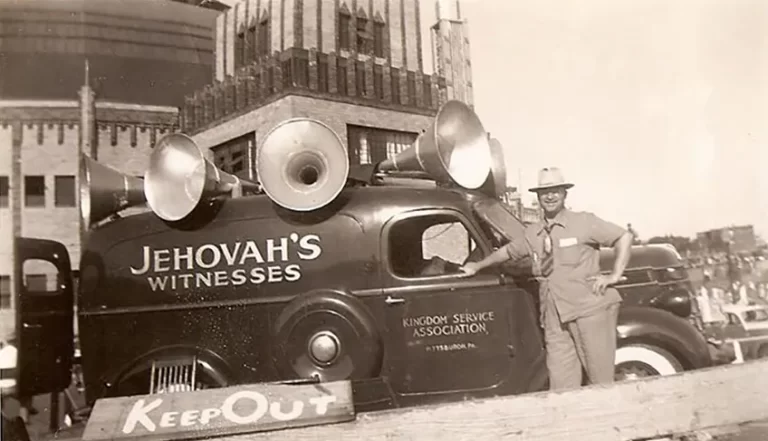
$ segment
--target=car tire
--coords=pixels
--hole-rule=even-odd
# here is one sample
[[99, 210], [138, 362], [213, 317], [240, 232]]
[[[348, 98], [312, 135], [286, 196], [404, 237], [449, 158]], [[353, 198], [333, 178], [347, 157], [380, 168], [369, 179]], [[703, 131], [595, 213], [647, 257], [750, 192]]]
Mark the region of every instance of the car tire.
[[679, 360], [668, 351], [657, 346], [646, 344], [631, 344], [625, 346], [619, 347], [616, 352], [615, 368], [617, 381], [662, 375], [671, 375], [684, 371], [683, 367]]
[[763, 344], [758, 348], [757, 353], [757, 358], [760, 359], [764, 358], [768, 358], [768, 344]]

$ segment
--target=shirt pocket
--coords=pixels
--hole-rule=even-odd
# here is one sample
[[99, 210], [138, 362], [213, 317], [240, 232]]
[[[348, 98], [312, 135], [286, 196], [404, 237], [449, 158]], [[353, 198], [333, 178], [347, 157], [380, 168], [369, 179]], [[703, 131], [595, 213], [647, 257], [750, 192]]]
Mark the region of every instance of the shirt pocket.
[[573, 245], [557, 249], [559, 252], [559, 263], [565, 266], [576, 266], [580, 263], [582, 255], [582, 250], [580, 245]]

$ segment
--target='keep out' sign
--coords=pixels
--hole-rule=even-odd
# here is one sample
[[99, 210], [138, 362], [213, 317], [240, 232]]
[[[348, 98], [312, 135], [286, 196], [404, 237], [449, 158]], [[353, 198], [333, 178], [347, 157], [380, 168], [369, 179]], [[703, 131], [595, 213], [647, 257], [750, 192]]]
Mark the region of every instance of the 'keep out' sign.
[[351, 384], [347, 381], [305, 385], [257, 384], [190, 392], [183, 392], [144, 396], [113, 398], [98, 400], [90, 416], [82, 440], [131, 439], [181, 439], [193, 436], [227, 435], [347, 421], [354, 419]]

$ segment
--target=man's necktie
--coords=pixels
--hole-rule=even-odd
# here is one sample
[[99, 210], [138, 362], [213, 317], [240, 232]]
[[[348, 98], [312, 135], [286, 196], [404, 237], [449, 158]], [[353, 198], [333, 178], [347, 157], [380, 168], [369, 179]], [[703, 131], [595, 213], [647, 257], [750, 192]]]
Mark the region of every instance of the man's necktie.
[[551, 235], [551, 226], [547, 226], [545, 229], [546, 234], [544, 238], [544, 253], [543, 257], [541, 261], [541, 272], [543, 277], [548, 277], [551, 273], [553, 269], [553, 247]]

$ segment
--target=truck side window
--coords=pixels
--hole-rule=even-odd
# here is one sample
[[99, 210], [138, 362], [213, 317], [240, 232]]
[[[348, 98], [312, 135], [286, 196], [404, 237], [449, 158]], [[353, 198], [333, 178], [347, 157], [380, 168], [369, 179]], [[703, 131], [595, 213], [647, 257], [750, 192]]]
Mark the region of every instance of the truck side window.
[[472, 252], [478, 248], [466, 226], [453, 216], [446, 214], [438, 214], [406, 218], [398, 221], [391, 228], [389, 234], [389, 255], [392, 271], [398, 276], [408, 278], [430, 277], [443, 275], [460, 273], [459, 267], [466, 262]]

